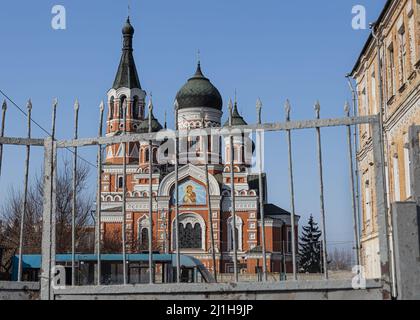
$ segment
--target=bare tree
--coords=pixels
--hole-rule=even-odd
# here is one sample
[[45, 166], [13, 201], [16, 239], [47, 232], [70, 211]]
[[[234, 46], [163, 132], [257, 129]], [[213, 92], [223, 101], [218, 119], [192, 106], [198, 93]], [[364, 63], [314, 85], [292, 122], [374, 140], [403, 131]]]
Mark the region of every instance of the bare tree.
[[[65, 159], [62, 166], [58, 170], [57, 174], [56, 199], [56, 253], [67, 253], [71, 252], [71, 233], [72, 199], [73, 194], [72, 185], [72, 166], [69, 161]], [[13, 256], [18, 253], [21, 215], [23, 206], [23, 192], [11, 187], [6, 198], [0, 210], [0, 220], [2, 220], [2, 228], [0, 228], [0, 246], [5, 249], [2, 268], [6, 272], [10, 272]], [[77, 194], [76, 211], [76, 228], [75, 232], [76, 246], [76, 252], [93, 252], [93, 241], [90, 239], [95, 235], [92, 231], [92, 220], [90, 214], [93, 204], [94, 197], [88, 192], [88, 183], [89, 169], [86, 164], [81, 164], [77, 167], [76, 174], [76, 190]], [[44, 186], [41, 174], [34, 179], [28, 190], [27, 210], [24, 221], [23, 254], [41, 254], [41, 248], [42, 226], [43, 194]]]
[[330, 259], [329, 266], [330, 269], [336, 271], [344, 270], [347, 271], [351, 270], [352, 266], [352, 254], [350, 249], [344, 248], [335, 248], [331, 254], [329, 256]]

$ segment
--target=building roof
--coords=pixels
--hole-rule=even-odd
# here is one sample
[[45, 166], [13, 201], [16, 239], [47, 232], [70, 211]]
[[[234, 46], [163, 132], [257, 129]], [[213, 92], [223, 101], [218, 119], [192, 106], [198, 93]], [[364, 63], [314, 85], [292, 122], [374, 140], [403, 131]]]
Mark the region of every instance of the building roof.
[[[152, 110], [151, 115], [151, 120], [152, 118], [151, 124], [152, 128], [152, 132], [157, 132], [163, 129], [162, 125], [161, 125], [158, 120], [154, 115]], [[139, 131], [142, 133], [148, 133], [149, 131], [149, 119], [148, 117], [140, 123], [139, 127]]]
[[[358, 58], [356, 63], [353, 68], [350, 74], [351, 75], [353, 76], [357, 69], [364, 55], [368, 49], [370, 44], [374, 40], [373, 36], [371, 32]], [[376, 21], [374, 28], [374, 31], [378, 30], [377, 29], [377, 25], [381, 22], [391, 5], [391, 3], [395, 0], [387, 0], [387, 1], [381, 13]]]
[[[238, 108], [237, 101], [235, 101], [234, 106], [232, 112], [232, 126], [236, 126], [247, 125], [247, 123], [244, 119], [239, 113]], [[229, 118], [224, 125], [225, 126], [229, 126]]]
[[131, 89], [136, 88], [141, 89], [141, 87], [133, 55], [132, 41], [134, 33], [134, 29], [130, 22], [128, 17], [127, 20], [122, 30], [123, 36], [124, 41], [123, 42], [122, 54], [120, 62], [116, 76], [113, 84], [113, 88], [116, 89], [124, 87]]
[[287, 215], [291, 215], [291, 213], [282, 208], [281, 208], [276, 205], [269, 203], [265, 204], [264, 205], [264, 215], [269, 216], [274, 216]]
[[218, 90], [210, 81], [210, 80], [203, 75], [200, 62], [198, 62], [197, 69], [193, 77], [190, 78], [187, 82], [178, 92], [176, 96], [176, 99], [178, 103], [178, 108], [182, 109], [198, 107], [205, 107], [217, 109], [222, 110], [223, 103], [222, 98]]

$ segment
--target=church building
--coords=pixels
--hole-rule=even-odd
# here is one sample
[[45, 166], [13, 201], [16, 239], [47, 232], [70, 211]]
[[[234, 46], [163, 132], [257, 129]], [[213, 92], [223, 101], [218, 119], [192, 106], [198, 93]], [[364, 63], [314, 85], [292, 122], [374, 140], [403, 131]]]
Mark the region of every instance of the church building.
[[[124, 172], [123, 168], [124, 156], [126, 165], [126, 253], [148, 252], [149, 248], [149, 201], [152, 196], [152, 251], [164, 253], [175, 253], [175, 200], [179, 203], [179, 239], [180, 253], [199, 259], [209, 270], [213, 270], [211, 231], [212, 229], [215, 246], [216, 268], [218, 273], [233, 273], [234, 230], [235, 225], [238, 270], [242, 273], [254, 274], [262, 270], [261, 222], [259, 208], [259, 197], [263, 197], [267, 272], [292, 272], [291, 217], [290, 213], [267, 201], [267, 176], [263, 174], [263, 192], [259, 191], [258, 174], [252, 173], [251, 166], [246, 160], [246, 147], [243, 139], [235, 136], [234, 141], [234, 164], [230, 163], [230, 138], [209, 139], [208, 144], [219, 144], [209, 154], [215, 150], [216, 154], [210, 155], [218, 160], [208, 164], [211, 213], [210, 217], [204, 163], [184, 161], [191, 147], [198, 156], [204, 152], [203, 140], [187, 138], [187, 150], [179, 149], [178, 189], [179, 199], [175, 199], [175, 179], [174, 162], [160, 162], [159, 149], [165, 141], [153, 141], [150, 155], [149, 141], [127, 143], [125, 147], [121, 144], [107, 146], [104, 155], [101, 189], [101, 233], [104, 249], [115, 241], [122, 250]], [[164, 132], [168, 130], [165, 119], [164, 125], [151, 113], [151, 121], [149, 122], [148, 107], [152, 109], [152, 101], [146, 107], [146, 92], [142, 89], [134, 59], [132, 42], [134, 29], [128, 18], [122, 30], [123, 36], [122, 56], [112, 88], [107, 92], [108, 102], [106, 128], [107, 136], [144, 133], [149, 132], [149, 124], [153, 132]], [[202, 128], [220, 128], [230, 124], [222, 122], [223, 110], [223, 100], [218, 90], [204, 74], [199, 62], [196, 71], [174, 97], [178, 110], [176, 122], [179, 130]], [[232, 106], [232, 126], [247, 125], [246, 120], [240, 115], [236, 100]], [[234, 170], [234, 181], [236, 224], [234, 224], [231, 209], [231, 170]], [[296, 217], [296, 235], [298, 228], [299, 217]], [[150, 160], [152, 164], [152, 176], [149, 171]], [[252, 143], [252, 154], [256, 146]], [[150, 175], [152, 187], [150, 195]], [[119, 249], [113, 248], [113, 254]], [[124, 108], [126, 112], [124, 122]]]

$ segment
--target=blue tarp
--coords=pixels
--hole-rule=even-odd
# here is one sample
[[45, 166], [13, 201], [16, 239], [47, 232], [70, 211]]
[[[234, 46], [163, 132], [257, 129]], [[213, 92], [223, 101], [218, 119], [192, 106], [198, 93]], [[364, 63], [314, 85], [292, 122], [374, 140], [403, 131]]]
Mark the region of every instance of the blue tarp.
[[[23, 269], [41, 269], [41, 255], [37, 254], [22, 255], [23, 266], [22, 264]], [[184, 255], [180, 255], [180, 260], [181, 266], [188, 267], [203, 267], [201, 261], [192, 257]], [[176, 254], [153, 254], [153, 261], [158, 262], [165, 262], [170, 263], [176, 268]], [[149, 254], [145, 254], [126, 254], [127, 261], [134, 262], [149, 262]], [[75, 254], [75, 262], [83, 261], [87, 262], [88, 261], [97, 262], [97, 254]], [[119, 262], [123, 260], [123, 254], [101, 254], [101, 261], [112, 261]], [[56, 263], [72, 262], [72, 254], [58, 254], [56, 257]], [[16, 280], [17, 278], [19, 256], [15, 255], [13, 259], [12, 280]]]

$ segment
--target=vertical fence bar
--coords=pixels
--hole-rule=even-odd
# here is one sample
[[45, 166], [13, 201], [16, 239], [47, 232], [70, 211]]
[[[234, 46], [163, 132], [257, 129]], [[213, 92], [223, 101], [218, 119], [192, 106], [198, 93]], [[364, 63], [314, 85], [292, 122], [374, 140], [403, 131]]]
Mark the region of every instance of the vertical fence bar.
[[[97, 252], [97, 284], [100, 285], [101, 283], [101, 207], [102, 203], [101, 202], [102, 180], [102, 148], [101, 144], [98, 144], [97, 157], [97, 188], [96, 211], [96, 227], [97, 231], [96, 235], [97, 239], [96, 238]], [[102, 136], [104, 104], [103, 100], [100, 105], [100, 112], [98, 133], [98, 137]]]
[[[152, 218], [153, 210], [153, 201], [152, 194], [153, 190], [152, 186], [153, 172], [153, 168], [152, 163], [153, 159], [152, 140], [149, 140], [149, 224], [148, 235], [149, 257], [149, 280], [150, 284], [153, 284], [153, 274], [154, 270], [153, 261], [153, 255], [152, 240], [153, 234], [152, 230], [153, 226], [153, 216]], [[152, 94], [150, 97], [148, 109], [148, 129], [149, 133], [152, 133], [152, 113], [153, 109]]]
[[[354, 191], [355, 193], [356, 221], [358, 236], [358, 249], [357, 247], [358, 253], [358, 257], [359, 265], [361, 260], [360, 251], [361, 247], [360, 242], [360, 234], [361, 230], [360, 219], [360, 214], [361, 216], [360, 209], [361, 211], [360, 204], [361, 201], [360, 196], [360, 190], [359, 169], [359, 165], [357, 160], [358, 146], [358, 130], [359, 126], [355, 123], [353, 130], [354, 130], [353, 134], [353, 138], [354, 154], [352, 161], [354, 161], [354, 178], [355, 186]], [[357, 115], [357, 102], [356, 91], [353, 86], [349, 77], [348, 76], [348, 81], [350, 89], [352, 93], [352, 106], [353, 116], [356, 117]]]
[[392, 275], [390, 265], [391, 256], [389, 240], [389, 225], [387, 213], [386, 192], [384, 168], [384, 156], [382, 140], [383, 137], [380, 116], [378, 116], [378, 121], [372, 122], [372, 142], [373, 146], [374, 168], [376, 191], [375, 195], [377, 214], [378, 227], [379, 249], [380, 256], [381, 276], [384, 284], [383, 293], [384, 299], [391, 299]]
[[[265, 229], [265, 223], [264, 200], [264, 194], [262, 173], [263, 169], [262, 160], [263, 162], [262, 145], [262, 134], [261, 130], [257, 130], [257, 136], [259, 164], [259, 173], [258, 177], [259, 183], [259, 206], [261, 225], [261, 240], [262, 244], [263, 266], [263, 281], [267, 282], [267, 262], [266, 252]], [[259, 98], [256, 105], [258, 121], [258, 125], [261, 125], [261, 119], [262, 103]]]
[[[293, 280], [297, 280], [296, 252], [295, 217], [295, 206], [294, 185], [293, 170], [292, 151], [291, 130], [287, 130], [288, 155], [289, 171], [289, 185], [290, 189], [291, 211], [291, 224], [292, 246], [292, 253], [293, 275]], [[286, 117], [286, 122], [290, 122], [290, 116], [291, 106], [289, 100], [287, 100], [285, 105]]]
[[[53, 268], [55, 268], [56, 260], [56, 209], [57, 205], [56, 196], [57, 174], [57, 147], [55, 139], [56, 135], [56, 120], [58, 103], [58, 99], [56, 97], [53, 102], [52, 128], [51, 129], [52, 144], [51, 167], [51, 174], [52, 172], [51, 181], [52, 185], [51, 190], [51, 223], [50, 221], [51, 227], [50, 239], [51, 245], [51, 261], [50, 263]], [[52, 292], [50, 292], [52, 299]]]
[[40, 287], [41, 300], [49, 300], [51, 296], [51, 286], [52, 264], [51, 265], [53, 251], [52, 248], [51, 237], [53, 230], [51, 223], [52, 209], [52, 198], [51, 198], [53, 183], [52, 184], [53, 178], [53, 141], [51, 137], [47, 137], [44, 141], [44, 176], [43, 180], [44, 184], [43, 205], [42, 234], [42, 253]]
[[[207, 143], [202, 143], [203, 148], [205, 172], [206, 188], [207, 199], [208, 207], [208, 213], [210, 226], [210, 230], [211, 248], [212, 253], [213, 273], [216, 284], [217, 282], [217, 267], [216, 263], [215, 242], [214, 236], [213, 219], [212, 213], [211, 196], [210, 191], [209, 174], [208, 169], [209, 155], [208, 157], [209, 151], [209, 146], [208, 142], [209, 140], [207, 135], [205, 135], [201, 138], [207, 139]], [[205, 116], [203, 108], [201, 111], [201, 126], [204, 130], [205, 126]]]
[[[237, 245], [238, 241], [236, 233], [236, 219], [235, 196], [234, 173], [234, 138], [232, 132], [229, 137], [230, 141], [230, 176], [231, 198], [231, 207], [232, 223], [231, 227], [232, 231], [233, 249], [234, 257], [233, 255], [234, 274], [234, 278], [235, 282], [238, 282], [237, 255], [237, 249], [238, 249]], [[232, 102], [230, 99], [229, 104], [229, 126], [232, 131], [232, 115], [233, 109]]]
[[[77, 147], [73, 147], [73, 175], [72, 205], [71, 228], [72, 253], [71, 270], [71, 284], [73, 287], [76, 283], [75, 268], [75, 237], [76, 229], [75, 231], [76, 223], [75, 224], [76, 217], [76, 213], [77, 189], [76, 191], [77, 185]], [[74, 116], [74, 140], [78, 140], [78, 121], [79, 103], [77, 99], [74, 105], [75, 118]]]
[[[123, 184], [122, 207], [122, 244], [123, 266], [123, 285], [127, 284], [127, 267], [126, 244], [126, 189], [127, 189], [126, 182], [126, 142], [122, 142], [123, 164]], [[122, 106], [123, 110], [123, 134], [126, 135], [126, 125], [127, 103], [127, 99], [125, 99]]]
[[[359, 232], [357, 207], [355, 193], [355, 187], [353, 161], [353, 153], [351, 139], [351, 127], [349, 124], [347, 127], [347, 134], [348, 152], [349, 160], [350, 180], [351, 186], [350, 184], [351, 192], [352, 203], [353, 219], [353, 224], [355, 243], [355, 257], [356, 265], [360, 265], [360, 239]], [[347, 117], [351, 116], [350, 115], [350, 107], [346, 101], [345, 108], [345, 112]]]
[[[2, 106], [2, 120], [1, 124], [0, 137], [4, 137], [5, 125], [6, 116], [7, 106], [6, 100], [4, 100]], [[3, 146], [1, 143], [0, 146], [0, 175], [1, 177], [2, 161], [3, 150]]]
[[[322, 249], [322, 257], [321, 261], [323, 261], [323, 268], [324, 278], [328, 279], [327, 251], [326, 225], [325, 209], [324, 198], [324, 193], [323, 170], [322, 151], [321, 136], [321, 132], [320, 127], [316, 127], [317, 139], [317, 145], [318, 163], [320, 183], [320, 206], [321, 220], [322, 236], [323, 234], [322, 241], [320, 244]], [[320, 104], [318, 101], [315, 106], [316, 117], [319, 121], [320, 118]]]
[[[19, 246], [19, 250], [18, 273], [18, 281], [20, 282], [22, 279], [22, 265], [23, 265], [22, 261], [23, 253], [24, 231], [24, 226], [27, 207], [28, 180], [29, 171], [30, 157], [30, 145], [26, 145], [26, 155], [24, 177], [24, 185], [23, 204], [23, 208], [21, 212], [20, 223]], [[30, 99], [27, 105], [27, 136], [29, 140], [31, 137], [31, 120], [32, 104]]]
[[176, 263], [177, 283], [179, 283], [181, 279], [180, 253], [179, 238], [179, 189], [178, 185], [179, 173], [179, 140], [178, 133], [179, 135], [178, 117], [178, 113], [179, 105], [177, 100], [175, 100], [174, 108], [175, 112], [175, 129], [176, 127], [175, 136], [175, 166], [174, 170], [175, 170], [175, 211], [175, 235]]

